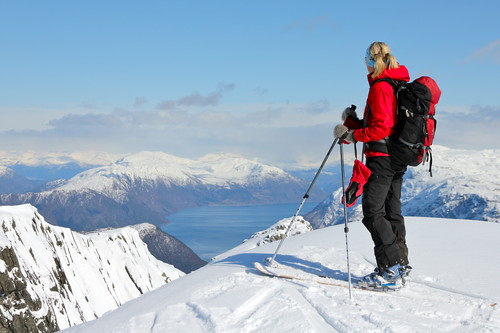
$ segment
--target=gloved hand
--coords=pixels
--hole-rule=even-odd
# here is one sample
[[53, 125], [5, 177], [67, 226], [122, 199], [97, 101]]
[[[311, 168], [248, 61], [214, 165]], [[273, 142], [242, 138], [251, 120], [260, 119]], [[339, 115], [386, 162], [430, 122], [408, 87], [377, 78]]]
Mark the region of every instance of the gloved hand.
[[343, 112], [341, 117], [342, 121], [344, 121], [349, 117], [351, 117], [355, 119], [358, 119], [358, 117], [355, 110], [355, 106], [353, 104], [353, 106], [346, 108]]
[[334, 136], [335, 138], [339, 138], [350, 143], [354, 142], [355, 141], [353, 137], [353, 130], [350, 130], [345, 126], [341, 124], [339, 124], [335, 126], [334, 131]]

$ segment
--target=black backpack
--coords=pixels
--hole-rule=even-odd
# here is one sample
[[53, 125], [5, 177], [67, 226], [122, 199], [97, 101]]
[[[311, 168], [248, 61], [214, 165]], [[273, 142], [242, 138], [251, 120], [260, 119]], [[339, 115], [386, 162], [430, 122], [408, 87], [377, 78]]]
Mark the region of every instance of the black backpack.
[[411, 82], [399, 81], [386, 78], [374, 81], [372, 85], [378, 82], [383, 81], [390, 83], [394, 88], [397, 100], [397, 121], [395, 134], [390, 137], [387, 143], [388, 150], [391, 156], [400, 164], [412, 166], [417, 166], [429, 160], [429, 171], [432, 177], [431, 166], [432, 168], [432, 155], [431, 146], [433, 142], [436, 128], [435, 107], [439, 100], [441, 95], [441, 91], [435, 81], [431, 77], [423, 76]]

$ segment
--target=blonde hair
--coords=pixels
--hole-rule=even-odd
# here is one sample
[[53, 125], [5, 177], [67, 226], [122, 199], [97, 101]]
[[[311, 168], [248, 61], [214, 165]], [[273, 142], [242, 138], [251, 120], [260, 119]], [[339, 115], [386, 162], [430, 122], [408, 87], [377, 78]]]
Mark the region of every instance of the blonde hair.
[[369, 48], [370, 56], [375, 62], [374, 71], [371, 77], [374, 78], [378, 77], [384, 70], [388, 68], [391, 69], [398, 68], [399, 65], [395, 57], [390, 53], [390, 49], [388, 45], [383, 42], [373, 42]]

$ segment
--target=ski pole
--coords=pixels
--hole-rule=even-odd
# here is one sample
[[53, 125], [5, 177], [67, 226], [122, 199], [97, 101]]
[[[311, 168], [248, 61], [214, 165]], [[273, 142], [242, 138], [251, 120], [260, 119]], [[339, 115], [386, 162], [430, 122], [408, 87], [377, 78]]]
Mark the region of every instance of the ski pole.
[[[352, 299], [351, 276], [349, 254], [348, 235], [349, 230], [348, 225], [347, 209], [346, 205], [346, 201], [344, 200], [343, 208], [344, 218], [344, 228], [346, 244], [347, 267], [348, 273], [349, 296], [349, 299]], [[339, 140], [341, 164], [342, 184], [342, 188], [344, 197], [345, 199], [345, 193], [346, 189], [345, 184], [344, 158], [343, 145], [342, 140]]]
[[318, 177], [327, 161], [334, 147], [340, 140], [338, 137], [333, 142], [328, 151], [325, 157], [314, 178], [306, 192], [296, 212], [288, 226], [288, 227], [275, 252], [272, 257], [266, 258], [265, 263], [270, 266], [274, 261], [284, 241], [287, 237], [290, 230], [305, 202], [309, 196], [309, 194], [315, 183]]

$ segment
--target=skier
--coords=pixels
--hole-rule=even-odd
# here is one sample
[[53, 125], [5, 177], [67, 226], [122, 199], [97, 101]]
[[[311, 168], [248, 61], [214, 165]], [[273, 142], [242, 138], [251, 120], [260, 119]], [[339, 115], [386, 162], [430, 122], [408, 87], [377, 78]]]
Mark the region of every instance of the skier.
[[359, 141], [364, 143], [366, 164], [372, 173], [364, 187], [362, 203], [363, 213], [363, 223], [370, 233], [374, 244], [374, 249], [377, 265], [374, 272], [364, 277], [362, 281], [368, 286], [374, 288], [391, 285], [401, 286], [411, 269], [408, 260], [408, 252], [404, 219], [401, 213], [401, 193], [403, 176], [408, 166], [398, 164], [389, 154], [387, 144], [389, 137], [396, 132], [397, 110], [397, 102], [394, 89], [390, 83], [384, 81], [374, 82], [379, 79], [386, 78], [409, 81], [409, 73], [406, 67], [398, 63], [395, 57], [391, 54], [388, 45], [382, 42], [374, 42], [367, 48], [365, 60], [368, 71], [368, 81], [370, 85], [367, 101], [362, 121], [359, 119], [355, 111], [350, 108], [345, 109], [342, 115], [343, 124], [338, 124], [334, 129], [334, 136], [350, 143]]

